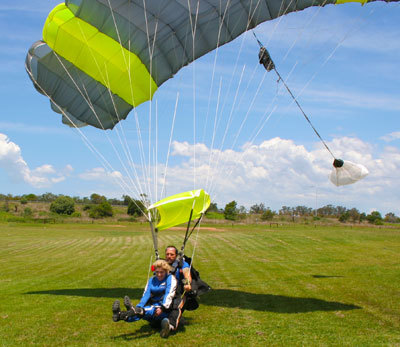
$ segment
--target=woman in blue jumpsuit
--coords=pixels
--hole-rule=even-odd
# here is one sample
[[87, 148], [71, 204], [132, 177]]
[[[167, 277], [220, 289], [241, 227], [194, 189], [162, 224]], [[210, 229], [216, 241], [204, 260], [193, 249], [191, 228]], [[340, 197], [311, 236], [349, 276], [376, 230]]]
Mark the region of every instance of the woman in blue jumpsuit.
[[[174, 275], [168, 274], [172, 267], [164, 260], [158, 260], [153, 264], [155, 271], [155, 275], [151, 278], [149, 280], [145, 288], [144, 293], [140, 301], [136, 307], [132, 307], [129, 297], [125, 297], [124, 301], [127, 311], [121, 311], [119, 299], [115, 301], [112, 308], [113, 314], [113, 321], [123, 320], [127, 322], [132, 322], [144, 319], [150, 322], [161, 322], [161, 337], [167, 337], [169, 332], [169, 323], [166, 318], [164, 325], [163, 319], [168, 317], [177, 286], [177, 281]], [[167, 326], [163, 326], [168, 324], [168, 330]]]

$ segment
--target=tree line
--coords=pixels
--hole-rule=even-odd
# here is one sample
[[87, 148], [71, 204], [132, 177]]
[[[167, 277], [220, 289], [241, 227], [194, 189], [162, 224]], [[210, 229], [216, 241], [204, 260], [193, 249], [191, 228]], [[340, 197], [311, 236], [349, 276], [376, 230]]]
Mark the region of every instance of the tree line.
[[315, 209], [305, 206], [300, 205], [295, 207], [284, 206], [278, 211], [273, 211], [270, 207], [266, 207], [264, 203], [254, 204], [248, 210], [243, 206], [238, 207], [237, 201], [228, 202], [223, 209], [219, 209], [216, 203], [212, 203], [207, 213], [213, 212], [223, 214], [225, 219], [232, 220], [244, 219], [248, 215], [259, 215], [261, 220], [272, 220], [276, 216], [303, 217], [309, 217], [311, 216], [318, 220], [323, 217], [330, 218], [336, 218], [341, 222], [347, 222], [360, 223], [364, 221], [378, 225], [384, 222], [393, 223], [400, 223], [400, 218], [392, 212], [387, 213], [384, 218], [379, 211], [373, 211], [368, 214], [361, 212], [355, 208], [347, 208], [343, 206], [336, 206], [329, 204], [325, 206]]
[[[324, 217], [329, 218], [336, 218], [341, 222], [347, 222], [360, 223], [364, 221], [374, 224], [382, 224], [383, 222], [396, 223], [400, 223], [400, 218], [392, 212], [387, 213], [383, 218], [379, 211], [373, 211], [368, 214], [361, 212], [355, 208], [347, 208], [343, 206], [335, 206], [330, 204], [316, 209], [301, 205], [293, 207], [287, 206], [282, 206], [280, 210], [275, 211], [268, 207], [263, 203], [254, 204], [248, 209], [243, 206], [239, 206], [235, 200], [226, 204], [224, 208], [218, 208], [217, 203], [212, 202], [205, 216], [212, 218], [217, 215], [231, 221], [244, 219], [249, 215], [258, 215], [262, 221], [270, 221], [276, 216], [284, 216], [293, 218], [298, 217], [312, 217], [317, 220]], [[147, 201], [147, 196], [141, 193], [141, 200], [132, 198], [127, 195], [123, 195], [121, 199], [113, 198], [109, 199], [102, 195], [94, 193], [87, 197], [69, 196], [47, 192], [41, 195], [29, 194], [20, 195], [4, 194], [0, 194], [0, 201], [3, 201], [2, 210], [9, 211], [9, 202], [18, 201], [23, 205], [33, 202], [43, 202], [50, 203], [50, 211], [57, 214], [70, 215], [76, 214], [77, 218], [79, 216], [75, 208], [75, 204], [83, 204], [83, 211], [86, 211], [91, 218], [100, 218], [113, 216], [113, 210], [112, 206], [126, 206], [127, 210], [127, 214], [136, 217], [140, 217], [147, 211], [143, 201]], [[28, 216], [31, 212], [28, 206], [24, 211]]]

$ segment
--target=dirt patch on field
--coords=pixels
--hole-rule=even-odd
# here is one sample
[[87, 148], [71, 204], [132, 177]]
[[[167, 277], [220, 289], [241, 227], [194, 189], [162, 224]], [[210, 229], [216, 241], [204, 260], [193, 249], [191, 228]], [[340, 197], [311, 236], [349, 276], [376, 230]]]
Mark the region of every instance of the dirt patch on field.
[[[200, 227], [201, 230], [214, 231], [225, 231], [225, 229], [212, 227]], [[173, 227], [171, 228], [169, 229], [171, 230], [186, 230], [186, 227]]]

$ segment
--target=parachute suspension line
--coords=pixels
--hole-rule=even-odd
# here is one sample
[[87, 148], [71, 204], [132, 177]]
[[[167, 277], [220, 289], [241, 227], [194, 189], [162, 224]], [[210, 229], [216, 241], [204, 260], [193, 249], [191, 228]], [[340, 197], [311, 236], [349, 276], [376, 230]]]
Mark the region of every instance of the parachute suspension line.
[[[141, 196], [138, 187], [140, 187], [140, 182], [137, 171], [133, 163], [133, 159], [129, 150], [129, 146], [128, 146], [125, 134], [123, 130], [123, 127], [119, 121], [116, 128], [118, 138], [127, 160], [134, 174], [136, 180], [136, 184], [133, 180], [129, 171], [124, 162], [120, 156], [119, 151], [115, 147], [113, 143], [112, 146], [114, 150], [130, 181], [136, 191], [137, 196]], [[109, 88], [108, 88], [112, 102], [116, 113], [117, 111], [114, 100], [111, 93]], [[107, 69], [105, 69], [107, 78], [108, 86], [109, 84], [109, 78]], [[120, 127], [122, 134], [123, 140], [119, 131], [118, 132], [118, 127]], [[145, 213], [139, 208], [143, 214]], [[124, 143], [123, 141], [124, 138]]]
[[192, 231], [189, 236], [190, 236], [196, 227], [197, 227], [196, 236], [193, 246], [193, 249], [191, 257], [192, 260], [190, 266], [190, 270], [191, 270], [194, 259], [195, 253], [197, 249], [198, 237], [201, 224], [202, 219], [204, 214], [202, 214], [199, 218], [192, 230]]
[[[136, 108], [133, 108], [133, 110], [135, 117], [136, 128], [138, 133], [139, 141], [138, 141], [140, 157], [142, 169], [142, 177], [144, 184], [144, 188], [147, 193], [149, 190], [148, 185], [148, 181], [145, 176], [147, 171], [145, 157], [142, 137], [141, 132], [140, 125]], [[123, 47], [118, 27], [115, 18], [113, 10], [111, 5], [110, 0], [107, 0], [112, 18], [113, 22], [117, 35], [121, 50], [125, 65], [125, 67], [129, 69], [129, 74], [128, 74], [130, 89], [131, 97], [134, 102], [134, 98], [132, 84], [132, 79], [130, 65], [130, 61], [128, 62], [126, 61], [125, 54], [123, 54]], [[145, 206], [147, 202], [145, 198], [143, 198], [142, 193], [138, 195], [142, 198], [142, 202], [143, 202]]]
[[158, 103], [156, 99], [156, 119], [155, 124], [156, 130], [156, 137], [155, 142], [156, 140], [155, 153], [155, 166], [154, 164], [155, 170], [155, 194], [156, 200], [159, 200], [158, 193], [158, 163], [157, 165], [158, 159]]
[[148, 275], [146, 283], [147, 284], [150, 278], [151, 269], [152, 261], [153, 263], [152, 259], [153, 261], [153, 256], [151, 253], [150, 258], [150, 260], [148, 268]]
[[213, 131], [212, 140], [210, 148], [210, 152], [208, 164], [208, 173], [206, 181], [206, 187], [208, 187], [209, 176], [210, 172], [211, 160], [213, 156], [214, 141], [215, 139], [216, 132], [216, 128], [218, 116], [219, 106], [220, 102], [220, 98], [222, 83], [222, 78], [220, 78], [220, 80], [218, 92], [217, 103], [215, 113], [214, 122], [214, 126]]
[[[153, 70], [153, 59], [155, 47], [156, 37], [157, 39], [158, 26], [159, 22], [158, 18], [155, 14], [154, 17], [158, 19], [155, 21], [154, 35], [150, 43], [149, 25], [145, 0], [143, 0], [143, 4], [144, 14], [146, 26], [146, 33], [147, 43], [150, 60], [150, 76], [152, 76]], [[148, 172], [147, 177], [149, 181], [151, 176], [151, 140], [152, 140], [151, 136], [152, 132], [151, 129], [152, 107], [152, 102], [149, 102], [149, 123], [148, 146]], [[153, 189], [149, 189], [150, 201], [153, 201]], [[149, 80], [149, 91], [152, 87], [151, 80]], [[157, 185], [157, 177], [154, 177], [154, 181], [155, 181]], [[155, 197], [155, 202], [157, 199], [157, 194]]]
[[197, 1], [196, 14], [195, 18], [194, 23], [191, 15], [192, 11], [191, 10], [190, 0], [187, 1], [188, 5], [190, 22], [192, 37], [192, 56], [193, 70], [192, 68], [193, 77], [192, 79], [193, 83], [192, 88], [193, 94], [193, 189], [197, 188], [196, 187], [196, 82], [195, 65], [196, 67], [195, 60], [195, 40], [197, 28], [197, 24], [200, 2], [200, 0]]
[[305, 118], [309, 124], [330, 154], [331, 154], [334, 159], [336, 159], [332, 152], [329, 148], [308, 117], [295, 97], [286, 83], [277, 70], [272, 60], [268, 51], [257, 38], [253, 30], [253, 33], [257, 40], [260, 46], [259, 59], [260, 64], [264, 65], [267, 72], [274, 70], [278, 77], [278, 82], [281, 81], [292, 98]]
[[313, 15], [311, 11], [310, 14], [312, 14], [307, 22], [299, 31], [296, 39], [289, 48], [286, 53], [282, 60], [283, 61], [285, 61], [289, 55], [289, 54], [300, 38], [305, 28], [310, 25], [310, 24], [313, 20], [319, 13], [321, 11], [322, 7], [326, 5], [327, 1], [328, 0], [325, 0], [318, 8]]
[[[82, 87], [85, 93], [85, 96], [84, 94], [73, 77], [70, 73], [57, 54], [54, 54], [66, 73], [74, 84], [76, 88], [79, 92], [90, 108], [104, 131], [104, 129], [100, 120], [97, 115], [83, 82]], [[107, 133], [106, 134], [107, 139], [114, 151], [114, 152], [122, 165], [130, 180], [134, 188], [137, 190], [137, 187], [134, 183], [119, 153], [111, 139]], [[112, 101], [114, 101], [111, 93], [110, 92], [109, 88], [108, 88], [110, 95]], [[126, 185], [126, 184], [122, 178], [119, 179]], [[112, 167], [111, 168], [112, 171], [116, 171]], [[104, 75], [102, 79], [105, 79]], [[122, 189], [125, 191], [126, 193], [126, 189]], [[129, 188], [128, 191], [132, 191]], [[108, 75], [106, 72], [106, 77]], [[107, 68], [105, 71], [107, 72]], [[141, 212], [144, 213], [144, 211]], [[106, 170], [107, 172], [107, 167]]]
[[[236, 144], [239, 137], [243, 129], [243, 128], [247, 121], [251, 110], [257, 97], [258, 97], [262, 85], [266, 76], [266, 71], [258, 85], [257, 89], [253, 97], [245, 115], [236, 134], [234, 138], [234, 140], [230, 148], [232, 151]], [[213, 191], [210, 191], [210, 194], [213, 194], [214, 187], [212, 187]], [[246, 91], [249, 85], [249, 83], [246, 89]], [[220, 157], [218, 161], [221, 159]]]
[[[53, 53], [75, 86], [92, 111], [104, 131], [102, 123], [97, 114], [91, 102], [90, 98], [87, 93], [86, 88], [85, 90], [86, 97], [83, 93], [75, 80], [63, 63], [57, 54]], [[114, 151], [120, 162], [124, 168], [125, 171], [130, 179], [133, 186], [138, 193], [138, 189], [132, 180], [129, 173], [124, 164], [123, 161], [114, 145], [106, 131], [106, 136]], [[108, 78], [107, 69], [105, 68], [107, 79], [103, 74], [103, 70], [99, 66], [96, 59], [91, 52], [92, 57], [96, 64], [96, 66], [101, 75], [104, 80], [109, 82]], [[87, 39], [80, 25], [79, 25], [82, 35], [85, 39], [87, 44]], [[115, 103], [109, 87], [108, 88], [111, 100]], [[112, 166], [107, 162], [110, 167], [108, 170], [115, 171]], [[123, 188], [124, 191], [130, 194], [131, 190]], [[147, 218], [145, 214], [141, 209], [135, 202], [136, 206], [138, 206], [144, 216]], [[120, 178], [120, 181], [127, 185], [122, 178]], [[84, 85], [82, 82], [83, 87], [84, 89]], [[106, 171], [108, 169], [105, 167]]]
[[[53, 99], [40, 85], [35, 79], [34, 77], [27, 67], [26, 68], [27, 72], [35, 83], [36, 85], [41, 91], [57, 108], [64, 117], [68, 119], [68, 121], [72, 124], [79, 134], [83, 142], [86, 146], [92, 153], [96, 157], [98, 158], [102, 165], [105, 170], [115, 171], [111, 164], [107, 160], [92, 143], [88, 137], [83, 133], [75, 123], [64, 110], [64, 109], [57, 104]], [[112, 177], [118, 186], [119, 185], [124, 192], [129, 193], [130, 191], [129, 187], [125, 187], [126, 183], [122, 179], [118, 180], [113, 176]], [[78, 86], [77, 88], [83, 97], [86, 101], [85, 97], [80, 90]], [[77, 83], [72, 79], [73, 83]], [[67, 74], [70, 73], [66, 70]], [[147, 220], [147, 216], [145, 215], [145, 216]]]
[[[218, 54], [220, 45], [220, 39], [222, 27], [224, 23], [224, 19], [231, 0], [228, 0], [226, 4], [223, 16], [221, 18], [218, 31], [217, 45], [215, 49], [215, 53], [213, 66], [211, 83], [210, 87], [208, 100], [207, 111], [205, 120], [203, 128], [203, 142], [205, 142], [205, 135], [208, 122], [208, 120], [210, 108], [211, 97], [213, 89], [214, 83], [214, 79]], [[236, 62], [237, 64], [238, 58], [238, 57], [237, 57]], [[231, 81], [232, 79], [233, 73], [231, 76]], [[235, 67], [234, 72], [236, 68], [236, 64]]]
[[184, 253], [184, 248], [185, 250], [186, 243], [188, 239], [188, 235], [190, 227], [191, 222], [192, 220], [194, 207], [195, 203], [195, 199], [194, 198], [193, 202], [189, 217], [185, 234], [183, 243], [180, 250], [179, 255], [182, 257]]
[[[154, 250], [156, 259], [157, 260], [159, 259], [158, 242], [158, 229], [154, 227], [153, 221], [151, 220], [149, 220], [150, 227], [152, 235], [153, 243]], [[151, 216], [148, 217], [151, 218]]]
[[[109, 94], [111, 100], [116, 114], [118, 119], [118, 125], [119, 125], [124, 139], [125, 145], [122, 142], [121, 136], [117, 126], [116, 130], [121, 146], [123, 149], [127, 160], [130, 165], [134, 170], [138, 186], [133, 183], [129, 170], [125, 166], [124, 162], [120, 156], [114, 145], [112, 144], [114, 151], [119, 159], [119, 160], [123, 167], [131, 182], [134, 186], [139, 196], [139, 191], [137, 187], [140, 187], [140, 182], [135, 168], [133, 164], [133, 159], [129, 150], [129, 147], [127, 143], [126, 138], [122, 124], [120, 120], [113, 96], [110, 89], [110, 83], [108, 73], [106, 66], [104, 68], [105, 74], [107, 78], [103, 77], [103, 70], [99, 66], [96, 59], [91, 51], [92, 58], [93, 58], [96, 64], [96, 66], [104, 81], [107, 81], [107, 87]], [[80, 31], [85, 39], [87, 45], [88, 41], [79, 23]], [[114, 25], [119, 38], [119, 32], [114, 18], [113, 16]], [[111, 14], [113, 14], [110, 3], [109, 3]], [[120, 38], [119, 40], [121, 49], [122, 49]], [[129, 57], [129, 67], [130, 65], [130, 55]]]
[[[249, 27], [256, 12], [261, 0], [258, 0], [253, 12], [248, 15], [246, 28], [245, 32], [242, 36], [241, 42], [238, 54], [236, 56], [235, 65], [232, 73], [230, 79], [226, 95], [221, 110], [221, 116], [225, 108], [226, 103], [228, 99], [229, 92], [231, 89], [233, 78], [236, 72], [238, 64], [239, 58], [241, 54], [243, 48], [246, 35]], [[245, 70], [245, 66], [243, 66], [242, 71], [240, 77], [239, 83], [236, 89], [234, 101], [231, 105], [231, 109], [229, 115], [228, 120], [226, 123], [224, 134], [217, 153], [218, 156], [216, 162], [215, 168], [217, 168], [219, 165], [222, 149], [224, 145], [228, 130], [230, 127], [232, 121], [233, 111], [234, 111], [238, 94], [241, 84], [243, 76]], [[209, 184], [210, 168], [211, 170], [210, 160], [209, 161], [208, 173], [207, 178], [206, 187], [207, 191], [213, 185], [215, 174], [213, 173], [211, 180]], [[214, 157], [213, 148], [210, 148], [210, 159], [212, 158]], [[217, 125], [214, 129], [219, 128], [219, 122], [221, 121], [222, 117], [221, 117]], [[226, 14], [224, 14], [222, 22], [219, 28], [222, 28], [223, 21]], [[216, 62], [215, 60], [214, 64], [213, 75], [215, 68]], [[209, 99], [210, 101], [211, 96], [210, 94]], [[217, 50], [219, 48], [217, 45]], [[254, 72], [256, 71], [254, 68]], [[211, 88], [210, 91], [211, 94]]]
[[170, 136], [169, 142], [167, 155], [164, 172], [162, 188], [160, 196], [162, 199], [164, 196], [167, 178], [167, 171], [170, 153], [172, 140], [175, 122], [178, 104], [179, 98], [179, 93], [178, 91], [176, 98], [175, 106], [174, 111], [173, 119], [171, 127]]

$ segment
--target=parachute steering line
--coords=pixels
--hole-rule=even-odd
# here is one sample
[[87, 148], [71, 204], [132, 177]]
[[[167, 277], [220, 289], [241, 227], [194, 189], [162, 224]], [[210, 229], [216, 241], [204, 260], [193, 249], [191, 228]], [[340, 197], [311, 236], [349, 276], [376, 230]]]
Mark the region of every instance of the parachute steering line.
[[316, 129], [304, 111], [294, 95], [286, 83], [277, 70], [275, 65], [268, 51], [263, 44], [262, 44], [253, 31], [253, 34], [258, 43], [260, 47], [259, 56], [259, 63], [263, 65], [267, 72], [274, 70], [278, 77], [278, 81], [277, 82], [281, 81], [290, 95], [309, 124], [315, 133], [321, 141], [325, 147], [334, 159], [334, 165], [336, 168], [335, 164], [339, 159], [336, 158], [326, 143]]

